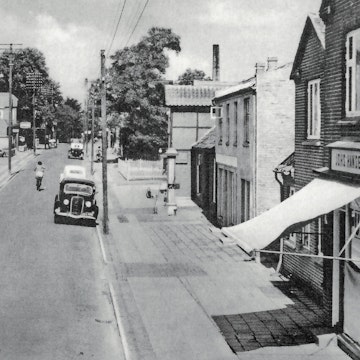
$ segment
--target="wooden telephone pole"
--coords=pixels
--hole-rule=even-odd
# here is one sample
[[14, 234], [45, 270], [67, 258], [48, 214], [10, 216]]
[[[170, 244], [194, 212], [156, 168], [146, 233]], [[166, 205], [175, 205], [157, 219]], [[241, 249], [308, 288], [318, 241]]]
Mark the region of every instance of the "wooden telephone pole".
[[100, 56], [101, 58], [101, 105], [102, 127], [102, 163], [103, 185], [103, 230], [104, 234], [108, 234], [109, 230], [108, 221], [108, 202], [107, 179], [107, 135], [106, 112], [106, 93], [105, 70], [105, 50], [101, 50]]

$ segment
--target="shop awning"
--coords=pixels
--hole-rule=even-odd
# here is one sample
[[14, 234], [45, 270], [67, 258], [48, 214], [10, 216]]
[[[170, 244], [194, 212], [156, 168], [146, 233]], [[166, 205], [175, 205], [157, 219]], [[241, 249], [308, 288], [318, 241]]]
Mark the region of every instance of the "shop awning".
[[349, 203], [360, 196], [360, 185], [351, 184], [347, 184], [331, 180], [319, 179], [315, 179], [286, 200], [258, 216], [246, 222], [230, 227], [224, 227], [221, 230], [225, 235], [235, 240], [243, 250], [250, 254], [255, 250], [263, 249], [277, 239], [320, 216], [328, 213]]

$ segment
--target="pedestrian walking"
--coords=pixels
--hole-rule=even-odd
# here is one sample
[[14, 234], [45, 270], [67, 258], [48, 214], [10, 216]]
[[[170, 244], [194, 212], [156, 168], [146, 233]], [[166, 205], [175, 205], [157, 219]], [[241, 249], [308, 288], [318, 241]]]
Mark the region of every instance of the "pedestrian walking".
[[44, 167], [41, 161], [38, 161], [38, 162], [34, 170], [35, 171], [36, 187], [37, 190], [40, 191], [43, 177], [44, 176], [45, 166]]

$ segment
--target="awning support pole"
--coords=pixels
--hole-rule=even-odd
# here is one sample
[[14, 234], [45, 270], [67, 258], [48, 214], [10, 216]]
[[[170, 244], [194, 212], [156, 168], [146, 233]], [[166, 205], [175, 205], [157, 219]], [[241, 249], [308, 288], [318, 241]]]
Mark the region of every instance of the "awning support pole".
[[342, 248], [339, 253], [339, 256], [341, 256], [341, 255], [345, 250], [349, 244], [356, 235], [360, 227], [360, 221], [359, 223], [354, 229], [350, 236]]
[[254, 250], [254, 252], [263, 253], [270, 253], [284, 255], [290, 255], [304, 257], [320, 258], [325, 259], [336, 260], [349, 261], [356, 262], [360, 262], [360, 259], [356, 258], [346, 258], [333, 256], [319, 255], [311, 254], [307, 254], [291, 252], [285, 252], [269, 250]]

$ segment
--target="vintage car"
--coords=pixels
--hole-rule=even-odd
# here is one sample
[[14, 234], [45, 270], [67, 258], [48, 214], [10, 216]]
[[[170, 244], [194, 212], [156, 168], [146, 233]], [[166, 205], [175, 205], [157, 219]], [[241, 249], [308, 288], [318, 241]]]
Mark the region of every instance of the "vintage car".
[[77, 165], [65, 165], [63, 172], [60, 175], [60, 182], [65, 178], [82, 178], [82, 179], [86, 178], [86, 171], [85, 167]]
[[57, 141], [54, 139], [49, 139], [49, 148], [57, 148]]
[[56, 195], [54, 205], [54, 222], [57, 223], [65, 222], [65, 220], [72, 221], [83, 224], [88, 224], [95, 227], [99, 210], [95, 198], [96, 189], [93, 181], [89, 179], [78, 177], [63, 177], [60, 182], [59, 193]]
[[70, 150], [69, 148], [68, 154], [68, 158], [75, 158], [84, 159], [84, 148], [83, 144], [80, 139], [71, 139]]

